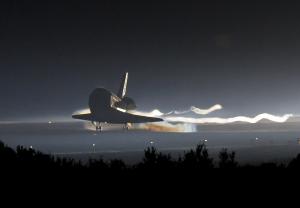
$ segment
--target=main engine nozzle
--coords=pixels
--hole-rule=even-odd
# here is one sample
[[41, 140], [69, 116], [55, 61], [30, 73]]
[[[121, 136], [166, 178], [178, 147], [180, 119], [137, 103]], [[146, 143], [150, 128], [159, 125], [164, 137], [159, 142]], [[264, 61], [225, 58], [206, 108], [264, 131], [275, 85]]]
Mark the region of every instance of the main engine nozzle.
[[136, 109], [136, 105], [132, 98], [126, 97], [125, 97], [120, 101], [115, 103], [115, 107], [116, 107], [126, 110], [132, 110]]

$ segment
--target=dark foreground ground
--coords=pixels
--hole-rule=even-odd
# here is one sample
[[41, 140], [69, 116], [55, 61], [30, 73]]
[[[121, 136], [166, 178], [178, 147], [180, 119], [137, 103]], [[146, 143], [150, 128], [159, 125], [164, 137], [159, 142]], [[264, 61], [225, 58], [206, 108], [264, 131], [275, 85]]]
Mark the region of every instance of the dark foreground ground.
[[135, 203], [137, 198], [148, 204], [147, 200], [158, 203], [158, 199], [167, 201], [169, 203], [176, 203], [187, 196], [188, 201], [183, 201], [185, 205], [195, 200], [208, 201], [210, 196], [220, 200], [231, 200], [238, 202], [234, 198], [242, 196], [248, 201], [255, 202], [259, 199], [267, 200], [267, 194], [275, 193], [279, 200], [283, 195], [298, 189], [298, 178], [300, 171], [300, 154], [286, 163], [263, 163], [255, 165], [240, 164], [236, 159], [235, 152], [224, 149], [219, 152], [217, 161], [210, 156], [204, 144], [200, 144], [187, 151], [180, 157], [174, 158], [170, 155], [158, 152], [154, 147], [147, 148], [144, 152], [141, 161], [135, 164], [128, 165], [124, 161], [117, 159], [105, 161], [101, 159], [89, 159], [87, 163], [83, 163], [77, 160], [45, 154], [30, 148], [19, 146], [13, 149], [1, 142], [0, 149], [1, 187], [5, 194], [2, 198], [7, 195], [13, 196], [14, 201], [18, 195], [24, 196], [45, 198], [44, 203], [48, 204], [58, 199], [67, 200], [67, 204], [76, 202], [86, 196], [84, 203], [88, 200], [96, 199], [102, 203], [116, 204]]

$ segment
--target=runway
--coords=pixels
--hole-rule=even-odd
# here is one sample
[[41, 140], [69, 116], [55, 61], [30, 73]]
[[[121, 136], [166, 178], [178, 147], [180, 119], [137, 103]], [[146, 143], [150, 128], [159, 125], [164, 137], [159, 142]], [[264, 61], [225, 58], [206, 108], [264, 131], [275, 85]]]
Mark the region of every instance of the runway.
[[211, 156], [217, 161], [218, 152], [223, 148], [236, 151], [237, 160], [242, 163], [277, 162], [285, 162], [300, 153], [300, 146], [298, 142], [300, 135], [300, 122], [293, 122], [282, 124], [261, 123], [253, 125], [245, 124], [217, 125], [202, 125], [197, 128], [197, 132], [191, 133], [181, 133], [155, 132], [139, 130], [123, 130], [117, 126], [109, 130], [101, 132], [92, 131], [85, 128], [85, 124], [81, 122], [25, 123], [12, 123], [2, 123], [0, 126], [1, 135], [0, 140], [14, 148], [18, 145], [29, 147], [57, 156], [69, 157], [85, 161], [89, 158], [97, 158], [102, 157], [106, 160], [113, 159], [121, 159], [130, 164], [135, 163], [141, 160], [145, 148], [152, 146], [165, 153], [169, 153], [175, 157], [181, 156], [183, 152], [195, 147], [198, 143], [205, 143]]

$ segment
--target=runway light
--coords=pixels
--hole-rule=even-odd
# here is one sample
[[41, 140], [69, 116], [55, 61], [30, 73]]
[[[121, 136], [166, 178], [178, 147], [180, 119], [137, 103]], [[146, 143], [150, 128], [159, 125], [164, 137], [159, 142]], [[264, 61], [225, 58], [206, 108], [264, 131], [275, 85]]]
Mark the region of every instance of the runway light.
[[208, 141], [208, 140], [204, 138], [203, 140], [202, 138], [203, 143], [209, 142]]
[[93, 148], [93, 153], [97, 152], [95, 150], [95, 144], [92, 144]]

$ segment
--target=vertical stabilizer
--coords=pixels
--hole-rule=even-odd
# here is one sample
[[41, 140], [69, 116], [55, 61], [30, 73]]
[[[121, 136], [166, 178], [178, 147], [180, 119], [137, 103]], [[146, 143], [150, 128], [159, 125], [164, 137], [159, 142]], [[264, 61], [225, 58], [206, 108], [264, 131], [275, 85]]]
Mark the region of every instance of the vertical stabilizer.
[[126, 94], [127, 85], [128, 77], [128, 72], [126, 72], [122, 78], [122, 81], [117, 95], [118, 95], [119, 98], [123, 98]]

